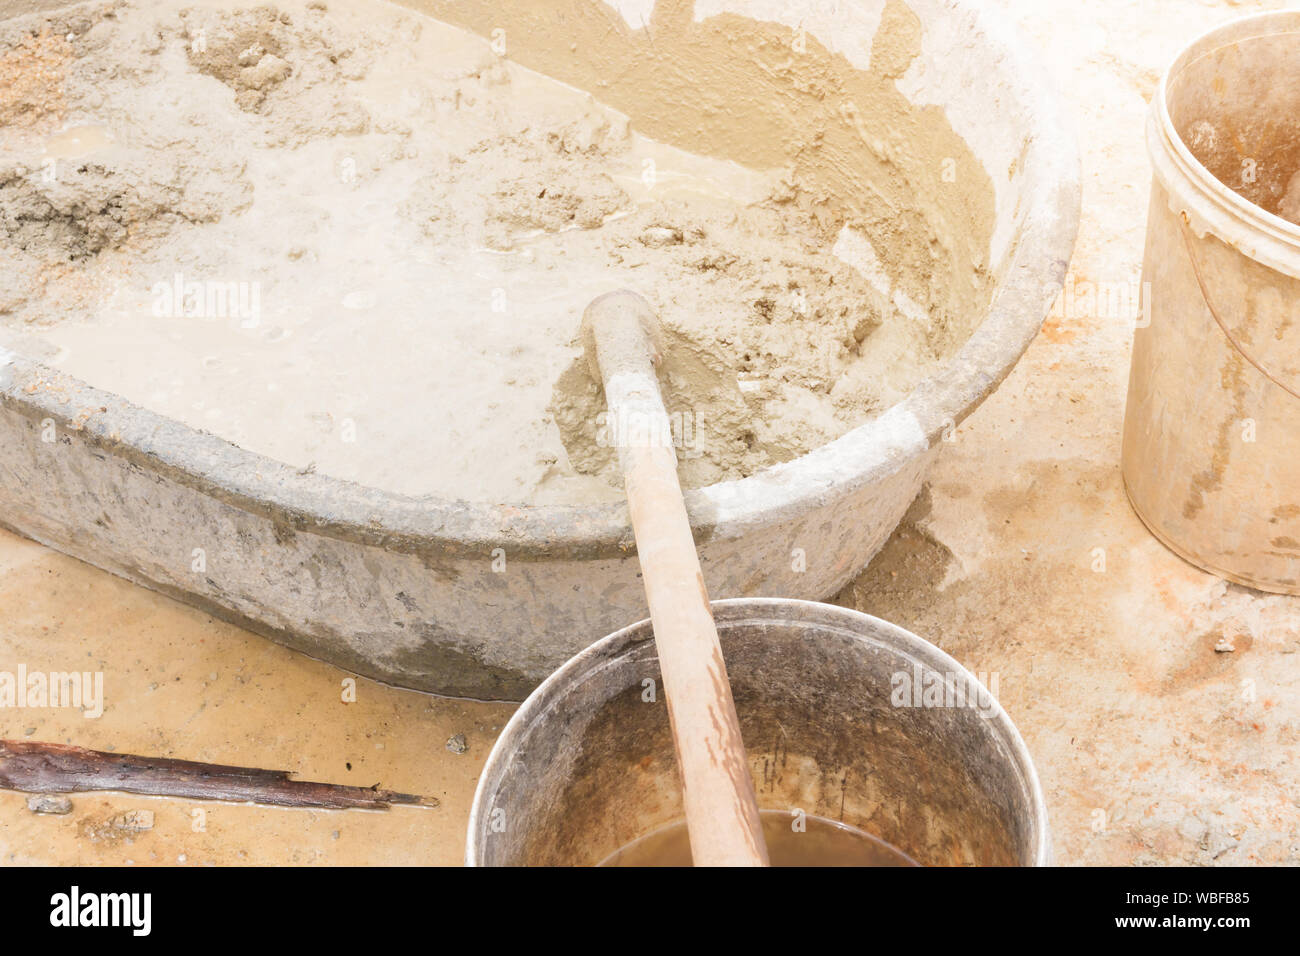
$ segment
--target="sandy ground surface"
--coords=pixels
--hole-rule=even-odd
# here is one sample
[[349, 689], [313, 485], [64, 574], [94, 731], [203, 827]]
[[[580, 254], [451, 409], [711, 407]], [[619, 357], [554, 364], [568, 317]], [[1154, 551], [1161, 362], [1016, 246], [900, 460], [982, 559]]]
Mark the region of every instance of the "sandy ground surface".
[[[1300, 602], [1228, 585], [1179, 561], [1146, 533], [1125, 502], [1118, 466], [1131, 319], [1073, 306], [1052, 317], [1011, 378], [960, 428], [910, 515], [875, 562], [838, 600], [895, 621], [942, 646], [972, 670], [997, 674], [998, 693], [1034, 754], [1047, 796], [1058, 862], [1066, 864], [1300, 863]], [[85, 668], [105, 670], [107, 708], [97, 721], [66, 711], [0, 711], [0, 731], [5, 736], [289, 769], [305, 779], [384, 786], [438, 797], [440, 807], [376, 812], [308, 812], [119, 796], [74, 796], [70, 815], [38, 817], [18, 794], [0, 794], [0, 862], [189, 863], [453, 863], [459, 859], [474, 779], [509, 706], [438, 700], [357, 680], [357, 703], [340, 700], [346, 675], [17, 537], [0, 534], [0, 651], [34, 669], [61, 667], [85, 655]], [[1200, 30], [1258, 5], [1184, 0], [1098, 0], [1078, 5], [1001, 0], [1036, 44], [1077, 115], [1084, 166], [1083, 224], [1070, 275], [1074, 283], [1137, 281], [1149, 174], [1141, 134], [1145, 107], [1164, 64]], [[104, 824], [130, 809], [155, 809], [153, 829], [131, 833]], [[454, 734], [466, 735], [466, 753], [446, 749]]]
[[[0, 863], [195, 864], [452, 864], [460, 862], [471, 796], [487, 751], [514, 707], [445, 700], [377, 685], [313, 660], [6, 532], [0, 532], [0, 648], [6, 661], [23, 661], [31, 671], [79, 669], [104, 672], [105, 712], [96, 720], [70, 709], [0, 710], [0, 737], [72, 743], [89, 748], [290, 770], [300, 779], [385, 788], [435, 797], [438, 807], [399, 807], [386, 811], [320, 811], [223, 804], [116, 794], [72, 795], [73, 811], [65, 815], [36, 815], [27, 809], [25, 795], [0, 791]], [[154, 810], [154, 827], [138, 834], [111, 825], [114, 817], [132, 810]], [[356, 680], [355, 704], [343, 701], [348, 680]], [[455, 735], [465, 735], [463, 754], [447, 748]]]

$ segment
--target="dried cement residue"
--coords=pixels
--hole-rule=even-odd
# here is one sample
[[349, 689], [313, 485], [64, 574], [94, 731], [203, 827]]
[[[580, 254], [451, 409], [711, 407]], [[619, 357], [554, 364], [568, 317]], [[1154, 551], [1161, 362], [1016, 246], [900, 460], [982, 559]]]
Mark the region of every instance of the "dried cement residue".
[[[935, 111], [917, 111], [906, 139], [875, 131], [821, 87], [800, 93], [823, 114], [795, 156], [737, 148], [748, 169], [726, 160], [718, 140], [701, 134], [699, 156], [642, 136], [642, 125], [662, 134], [670, 120], [649, 93], [643, 123], [502, 57], [487, 40], [375, 0], [188, 7], [171, 3], [96, 2], [0, 24], [0, 316], [6, 343], [136, 402], [293, 465], [405, 493], [517, 502], [618, 500], [622, 492], [598, 421], [603, 402], [575, 341], [582, 307], [599, 293], [628, 286], [653, 302], [668, 332], [665, 400], [682, 434], [682, 479], [688, 487], [743, 476], [827, 442], [896, 401], [963, 343], [988, 300], [987, 250], [992, 201], [986, 178]], [[809, 70], [818, 84], [855, 82], [897, 112], [891, 83], [917, 43], [915, 18], [891, 4], [895, 41], [876, 41], [882, 76], [856, 80], [841, 64]], [[952, 196], [935, 185], [952, 156], [963, 174]], [[849, 164], [854, 143], [869, 159]]]

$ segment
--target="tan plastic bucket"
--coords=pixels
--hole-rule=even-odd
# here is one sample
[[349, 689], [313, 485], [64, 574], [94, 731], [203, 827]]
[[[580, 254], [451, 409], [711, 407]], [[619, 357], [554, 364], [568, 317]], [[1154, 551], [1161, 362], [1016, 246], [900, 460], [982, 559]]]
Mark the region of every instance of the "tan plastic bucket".
[[1136, 331], [1123, 442], [1123, 476], [1134, 510], [1160, 540], [1187, 560], [1221, 577], [1266, 591], [1300, 594], [1300, 227], [1278, 215], [1291, 178], [1300, 175], [1300, 12], [1282, 12], [1240, 19], [1202, 36], [1177, 59], [1156, 91], [1148, 124], [1148, 145], [1154, 169], [1143, 274], [1150, 323]]

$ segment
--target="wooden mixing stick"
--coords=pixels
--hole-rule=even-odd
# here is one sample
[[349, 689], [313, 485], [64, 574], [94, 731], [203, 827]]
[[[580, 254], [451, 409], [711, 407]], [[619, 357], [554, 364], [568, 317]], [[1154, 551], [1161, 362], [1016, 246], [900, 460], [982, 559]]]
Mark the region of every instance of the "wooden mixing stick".
[[657, 649], [683, 790], [683, 800], [693, 860], [696, 866], [765, 866], [769, 861], [735, 707], [679, 481], [670, 428], [655, 373], [661, 354], [657, 320], [647, 301], [631, 291], [618, 291], [595, 298], [583, 315], [583, 337], [595, 377], [603, 383], [612, 430], [615, 436]]

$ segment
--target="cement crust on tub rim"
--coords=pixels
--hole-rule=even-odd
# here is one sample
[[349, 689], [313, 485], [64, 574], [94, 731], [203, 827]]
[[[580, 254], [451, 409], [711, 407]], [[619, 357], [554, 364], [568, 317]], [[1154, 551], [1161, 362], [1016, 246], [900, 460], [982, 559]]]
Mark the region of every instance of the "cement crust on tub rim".
[[[0, 406], [38, 426], [49, 418], [62, 438], [74, 437], [94, 454], [265, 521], [279, 536], [301, 533], [418, 557], [426, 566], [456, 577], [458, 561], [485, 560], [495, 548], [524, 562], [628, 560], [635, 551], [624, 505], [591, 507], [485, 505], [399, 495], [295, 469], [149, 411], [13, 353], [0, 355]], [[1052, 95], [1030, 78], [1041, 77], [992, 13], [957, 3], [916, 2], [916, 8], [957, 10], [989, 44], [973, 54], [982, 63], [999, 63], [1019, 97], [1013, 108], [1023, 133], [1018, 237], [1003, 266], [988, 315], [952, 360], [884, 414], [807, 455], [746, 478], [688, 492], [687, 503], [698, 542], [733, 540], [807, 515], [918, 466], [944, 434], [961, 422], [1007, 375], [1035, 335], [1062, 284], [1078, 225], [1080, 194], [1078, 149]], [[355, 666], [354, 657], [368, 658], [355, 642], [341, 655], [326, 634], [269, 623], [217, 602], [220, 614], [300, 649], [398, 684], [407, 680], [402, 670]], [[191, 593], [68, 544], [84, 536], [71, 524], [60, 529], [62, 542], [25, 524], [23, 515], [4, 515], [9, 526], [189, 602], [211, 607], [213, 596]], [[474, 642], [466, 639], [453, 649], [490, 668], [493, 662], [477, 659]], [[27, 11], [29, 5], [5, 4], [5, 14]], [[507, 668], [506, 672], [535, 673], [535, 667]], [[835, 575], [846, 580], [857, 568], [845, 568]], [[405, 685], [430, 689], [428, 679]]]

